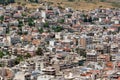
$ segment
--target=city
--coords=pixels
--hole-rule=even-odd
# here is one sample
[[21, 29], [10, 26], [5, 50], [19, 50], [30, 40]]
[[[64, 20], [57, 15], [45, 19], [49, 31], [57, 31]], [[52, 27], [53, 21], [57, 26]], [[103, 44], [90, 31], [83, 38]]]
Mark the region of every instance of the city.
[[19, 3], [16, 5], [9, 4], [0, 6], [0, 80], [120, 80], [120, 23], [120, 8], [104, 8], [100, 7], [92, 10], [76, 10], [70, 7], [66, 7], [64, 10], [58, 7], [54, 7], [49, 5], [45, 2], [40, 4], [42, 6], [35, 8], [29, 8]]

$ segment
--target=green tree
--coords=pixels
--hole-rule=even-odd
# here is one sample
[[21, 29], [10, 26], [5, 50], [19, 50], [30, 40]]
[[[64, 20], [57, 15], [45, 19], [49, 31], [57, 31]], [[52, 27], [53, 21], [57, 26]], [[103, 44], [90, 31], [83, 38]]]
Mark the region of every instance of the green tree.
[[22, 13], [23, 18], [24, 17], [28, 15], [26, 13]]
[[61, 26], [54, 26], [53, 25], [52, 30], [54, 30], [54, 32], [59, 32], [63, 30], [63, 27]]
[[120, 2], [116, 3], [118, 2], [111, 2], [112, 6], [115, 7], [120, 8]]
[[10, 30], [9, 25], [6, 29], [6, 34], [9, 34]]
[[30, 26], [34, 26], [36, 24], [33, 22], [29, 22], [28, 25]]
[[22, 35], [23, 34], [22, 31], [18, 31], [17, 33], [18, 35]]
[[64, 19], [61, 19], [57, 22], [61, 23], [64, 23]]
[[8, 50], [4, 52], [6, 53], [3, 55], [11, 55]]
[[28, 21], [28, 25], [30, 26], [34, 26], [35, 24], [33, 18], [29, 18]]
[[100, 0], [100, 2], [105, 2], [107, 0]]
[[48, 28], [49, 28], [49, 23], [47, 22], [43, 24], [43, 27]]
[[27, 0], [34, 3], [38, 3], [38, 0]]
[[35, 0], [36, 3], [38, 3], [38, 0]]
[[26, 31], [22, 33], [25, 35], [27, 35], [29, 33]]
[[0, 52], [0, 58], [1, 58], [6, 55], [10, 55], [8, 51], [3, 51], [5, 52], [1, 51]]
[[79, 55], [80, 53], [80, 56], [86, 57], [86, 53], [85, 49], [77, 48], [76, 47], [76, 51]]
[[6, 3], [14, 3], [16, 1], [14, 0], [6, 0]]
[[2, 67], [2, 64], [0, 62], [0, 67]]
[[4, 16], [0, 16], [0, 20], [3, 21], [4, 20]]
[[30, 58], [31, 57], [30, 53], [27, 53], [25, 56], [25, 58]]
[[4, 0], [0, 0], [0, 4], [4, 4], [5, 1]]
[[22, 55], [18, 55], [15, 61], [15, 63], [16, 65], [20, 63], [20, 61], [23, 61], [24, 60]]
[[44, 32], [43, 28], [38, 29], [39, 31], [39, 33], [43, 33]]
[[18, 35], [22, 35], [23, 34], [22, 29], [22, 27], [19, 27], [19, 31], [17, 33]]
[[76, 1], [74, 0], [67, 0], [70, 2]]
[[43, 54], [43, 50], [39, 47], [36, 52], [36, 54], [42, 56]]
[[16, 1], [14, 0], [0, 0], [0, 4], [6, 5], [10, 3], [14, 3]]
[[4, 54], [1, 50], [0, 52], [0, 57], [1, 59], [4, 55]]
[[72, 14], [67, 14], [64, 16], [68, 16], [66, 17], [71, 18]]
[[23, 21], [18, 20], [19, 25], [18, 26], [18, 27], [22, 27], [23, 25]]

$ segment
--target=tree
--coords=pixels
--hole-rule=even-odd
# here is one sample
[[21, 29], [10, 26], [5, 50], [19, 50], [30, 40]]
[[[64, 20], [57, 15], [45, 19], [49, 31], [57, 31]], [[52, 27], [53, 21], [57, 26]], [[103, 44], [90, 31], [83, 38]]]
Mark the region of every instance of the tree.
[[1, 50], [0, 52], [0, 57], [1, 59], [4, 55], [4, 54]]
[[26, 31], [24, 31], [23, 34], [26, 35], [29, 33]]
[[20, 27], [19, 25], [19, 31], [17, 33], [18, 35], [22, 35], [23, 34], [22, 29], [21, 25]]
[[44, 32], [43, 28], [38, 29], [39, 31], [39, 33], [43, 33]]
[[28, 1], [36, 3], [38, 3], [38, 0], [28, 0]]
[[76, 1], [74, 0], [67, 0], [70, 2]]
[[0, 0], [0, 4], [4, 4], [5, 1], [4, 0]]
[[9, 26], [7, 27], [6, 28], [6, 34], [9, 34], [10, 30]]
[[27, 1], [33, 2], [33, 0], [29, 0]]
[[28, 53], [24, 56], [27, 58], [30, 58], [31, 57], [30, 53]]
[[92, 22], [92, 17], [90, 16], [88, 20], [90, 22]]
[[30, 26], [34, 26], [35, 24], [33, 18], [29, 18], [28, 21], [28, 25]]
[[22, 35], [23, 34], [22, 31], [18, 31], [17, 33], [18, 35]]
[[22, 27], [23, 25], [23, 21], [18, 20], [19, 25], [18, 26], [18, 27]]
[[36, 52], [36, 54], [42, 56], [43, 54], [43, 50], [39, 47]]
[[64, 19], [61, 19], [57, 22], [61, 23], [64, 23]]
[[1, 58], [6, 55], [10, 55], [8, 51], [3, 51], [5, 52], [1, 51], [0, 52], [0, 58]]
[[0, 0], [0, 4], [6, 5], [10, 3], [14, 3], [16, 1], [14, 0]]
[[16, 65], [20, 63], [20, 61], [23, 61], [24, 60], [22, 55], [18, 55], [15, 61], [15, 63]]
[[59, 5], [58, 7], [59, 9], [63, 9], [63, 7]]
[[4, 55], [11, 55], [8, 50], [6, 50]]
[[8, 0], [5, 2], [10, 3], [14, 3], [16, 1], [12, 0]]
[[76, 51], [79, 55], [80, 53], [80, 56], [86, 57], [86, 53], [85, 49], [77, 48], [76, 47]]
[[49, 23], [47, 22], [43, 24], [43, 27], [48, 28], [49, 28]]
[[67, 14], [65, 15], [69, 18], [71, 18], [72, 14]]
[[38, 3], [38, 0], [35, 0], [36, 3]]
[[30, 26], [34, 26], [36, 24], [33, 22], [29, 22], [28, 25]]
[[63, 30], [63, 27], [61, 26], [54, 26], [53, 25], [52, 30], [54, 30], [54, 32], [59, 32]]
[[89, 18], [86, 14], [86, 16], [84, 16], [84, 20], [82, 21], [87, 22], [92, 22], [92, 17], [90, 16]]
[[0, 67], [2, 67], [2, 64], [0, 62]]
[[103, 30], [106, 30], [108, 28], [104, 27], [103, 26]]
[[105, 2], [107, 0], [100, 0], [100, 2]]
[[[24, 17], [28, 15], [26, 13], [22, 13], [23, 18]], [[24, 4], [23, 3], [23, 5], [24, 5]]]
[[3, 21], [4, 20], [4, 16], [0, 16], [0, 20]]

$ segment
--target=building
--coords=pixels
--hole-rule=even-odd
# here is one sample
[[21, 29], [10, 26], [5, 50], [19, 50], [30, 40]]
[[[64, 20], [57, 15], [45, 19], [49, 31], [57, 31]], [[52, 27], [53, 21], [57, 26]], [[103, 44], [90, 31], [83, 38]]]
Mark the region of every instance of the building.
[[86, 61], [87, 61], [90, 62], [88, 61], [97, 62], [97, 55], [98, 55], [96, 51], [94, 50], [90, 51], [92, 52], [87, 52], [86, 57]]
[[80, 45], [84, 48], [86, 48], [86, 46], [92, 44], [92, 38], [88, 36], [84, 35], [83, 34], [80, 38]]

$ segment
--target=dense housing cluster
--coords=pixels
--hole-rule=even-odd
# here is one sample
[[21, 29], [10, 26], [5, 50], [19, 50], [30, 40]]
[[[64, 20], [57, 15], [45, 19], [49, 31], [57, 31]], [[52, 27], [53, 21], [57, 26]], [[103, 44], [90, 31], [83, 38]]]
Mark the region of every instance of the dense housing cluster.
[[111, 8], [101, 9], [103, 8], [94, 9], [96, 10], [86, 11], [74, 10], [70, 8], [60, 9], [57, 7], [53, 7], [43, 4], [43, 8], [31, 9], [20, 5], [14, 6], [10, 4], [4, 7], [0, 5], [0, 80], [119, 80], [120, 78], [120, 21], [120, 9]]

